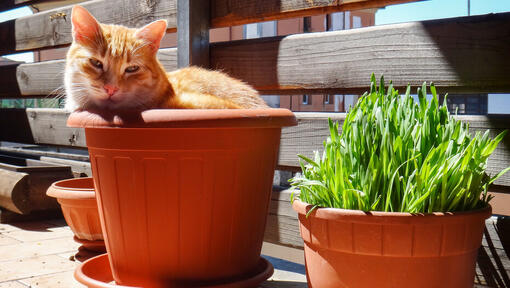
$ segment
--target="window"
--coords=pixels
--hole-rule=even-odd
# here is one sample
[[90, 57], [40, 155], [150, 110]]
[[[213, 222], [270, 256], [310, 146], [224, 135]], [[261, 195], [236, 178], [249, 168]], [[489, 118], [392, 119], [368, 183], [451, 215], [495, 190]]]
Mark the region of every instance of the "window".
[[327, 31], [344, 30], [345, 15], [344, 12], [336, 12], [338, 13], [334, 13], [327, 15], [326, 20], [326, 27]]
[[312, 32], [312, 23], [310, 15], [309, 17], [304, 17], [303, 20], [303, 32], [306, 33]]
[[[447, 106], [451, 114], [452, 113], [474, 115], [486, 115], [488, 112], [488, 94], [449, 94], [447, 98]], [[441, 105], [444, 101], [444, 95], [440, 95], [438, 100]]]
[[267, 22], [257, 23], [247, 24], [243, 26], [243, 30], [244, 38], [247, 39], [266, 37], [275, 36], [276, 34], [276, 25], [277, 25], [276, 21], [269, 21]]
[[361, 28], [362, 26], [361, 17], [357, 16], [353, 16], [353, 28]]
[[248, 24], [244, 25], [244, 38], [246, 39], [259, 38], [261, 35], [261, 29], [259, 29], [259, 23], [251, 23], [253, 24]]
[[324, 104], [332, 104], [333, 97], [332, 99], [331, 95], [324, 95], [323, 101], [324, 99]]
[[303, 95], [302, 99], [302, 103], [303, 105], [307, 105], [311, 104], [309, 95]]

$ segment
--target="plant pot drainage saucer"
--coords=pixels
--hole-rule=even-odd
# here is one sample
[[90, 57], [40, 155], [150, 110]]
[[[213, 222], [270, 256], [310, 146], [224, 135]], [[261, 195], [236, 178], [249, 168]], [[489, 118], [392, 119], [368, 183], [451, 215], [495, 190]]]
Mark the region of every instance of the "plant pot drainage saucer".
[[74, 241], [80, 244], [82, 244], [83, 249], [86, 249], [90, 251], [95, 252], [102, 253], [100, 254], [106, 253], [106, 249], [104, 240], [91, 240], [81, 239], [74, 236]]
[[[108, 257], [106, 253], [90, 259], [84, 262], [76, 268], [74, 276], [79, 282], [90, 288], [138, 288], [133, 286], [126, 286], [116, 285], [113, 278]], [[235, 279], [229, 279], [229, 281], [220, 281], [203, 285], [186, 284], [185, 287], [209, 288], [244, 288], [255, 287], [260, 283], [264, 281], [272, 275], [274, 271], [274, 269], [271, 263], [265, 259], [261, 257], [256, 268], [253, 272]]]

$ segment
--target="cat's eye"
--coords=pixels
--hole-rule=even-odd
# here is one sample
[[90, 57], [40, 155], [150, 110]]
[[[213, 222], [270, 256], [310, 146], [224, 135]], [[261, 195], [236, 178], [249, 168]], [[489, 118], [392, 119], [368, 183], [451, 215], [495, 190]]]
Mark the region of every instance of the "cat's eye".
[[132, 73], [138, 71], [140, 67], [135, 65], [131, 66], [130, 66], [125, 69], [125, 72], [128, 73]]
[[103, 64], [98, 60], [93, 58], [90, 58], [89, 60], [91, 64], [95, 67], [99, 69], [102, 69], [103, 68]]

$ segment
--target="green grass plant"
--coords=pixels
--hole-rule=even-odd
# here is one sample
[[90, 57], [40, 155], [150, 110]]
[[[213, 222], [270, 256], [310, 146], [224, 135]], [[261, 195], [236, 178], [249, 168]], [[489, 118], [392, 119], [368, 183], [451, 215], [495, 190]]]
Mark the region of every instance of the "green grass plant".
[[372, 74], [370, 92], [363, 95], [355, 106], [348, 112], [340, 134], [338, 124], [329, 120], [330, 137], [325, 141], [322, 155], [316, 150], [313, 159], [300, 155], [302, 174], [298, 175], [290, 180], [293, 190], [300, 190], [300, 200], [318, 207], [328, 207], [359, 210], [422, 213], [472, 210], [487, 206], [491, 198], [487, 192], [490, 184], [507, 171], [510, 167], [491, 178], [486, 172], [488, 158], [508, 131], [503, 132], [491, 140], [487, 131], [482, 134], [478, 131], [473, 135], [469, 133], [469, 124], [457, 120], [449, 114], [446, 103], [439, 105], [435, 87], [430, 84], [431, 100], [427, 101], [427, 87], [425, 83], [418, 90], [418, 102], [411, 95], [409, 85], [404, 96], [399, 95], [398, 91], [390, 84], [386, 91], [382, 76], [379, 87]]

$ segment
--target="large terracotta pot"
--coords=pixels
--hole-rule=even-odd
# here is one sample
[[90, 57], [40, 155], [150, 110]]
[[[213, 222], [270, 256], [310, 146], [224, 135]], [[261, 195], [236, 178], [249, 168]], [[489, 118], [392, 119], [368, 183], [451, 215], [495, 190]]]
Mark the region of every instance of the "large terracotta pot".
[[485, 220], [491, 215], [491, 208], [468, 212], [421, 214], [381, 212], [368, 212], [330, 208], [317, 208], [306, 217], [312, 206], [297, 200], [293, 204], [293, 209], [299, 213], [300, 231], [304, 241], [307, 277], [309, 287], [321, 288], [364, 287], [473, 287], [476, 257], [481, 243]]
[[139, 114], [126, 114], [121, 116], [99, 115], [83, 112], [72, 113], [67, 124], [73, 127], [84, 127], [97, 191], [103, 229], [113, 275], [117, 284], [131, 286], [156, 287], [172, 287], [179, 286], [196, 287], [201, 283], [241, 277], [249, 273], [259, 265], [261, 248], [272, 187], [272, 179], [279, 149], [281, 127], [296, 125], [295, 117], [290, 111], [283, 109], [258, 109], [254, 110], [149, 110]]
[[48, 196], [55, 197], [61, 206], [63, 214], [67, 223], [75, 235], [77, 241], [84, 244], [86, 248], [88, 244], [101, 243], [104, 251], [104, 245], [94, 188], [93, 180], [90, 176], [89, 178], [79, 178], [63, 180], [55, 182], [50, 186], [46, 192]]

